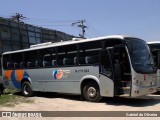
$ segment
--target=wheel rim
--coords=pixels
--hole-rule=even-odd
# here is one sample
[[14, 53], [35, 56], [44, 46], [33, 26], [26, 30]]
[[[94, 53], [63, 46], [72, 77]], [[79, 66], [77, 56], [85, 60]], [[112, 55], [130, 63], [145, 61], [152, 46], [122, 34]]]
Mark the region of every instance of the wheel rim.
[[25, 85], [24, 86], [24, 94], [28, 95], [30, 90], [29, 86]]
[[93, 98], [94, 97], [97, 95], [97, 92], [95, 88], [93, 87], [89, 87], [87, 91], [89, 97]]

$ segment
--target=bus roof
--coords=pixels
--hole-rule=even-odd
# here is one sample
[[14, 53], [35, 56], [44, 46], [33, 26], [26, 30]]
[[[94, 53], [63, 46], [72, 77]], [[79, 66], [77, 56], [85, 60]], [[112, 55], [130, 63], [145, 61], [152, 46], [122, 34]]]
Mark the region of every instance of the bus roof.
[[150, 41], [152, 42], [147, 42], [147, 44], [160, 44], [160, 41]]
[[54, 47], [60, 46], [73, 44], [86, 42], [93, 41], [101, 40], [106, 39], [122, 39], [122, 41], [125, 37], [129, 37], [130, 36], [118, 35], [111, 35], [109, 36], [99, 37], [95, 38], [91, 38], [85, 39], [81, 38], [77, 38], [67, 41], [63, 41], [54, 43], [50, 42], [40, 44], [32, 45], [30, 48], [21, 50], [12, 51], [4, 52], [3, 55], [6, 54], [8, 54], [15, 53], [28, 51], [41, 49], [45, 48]]

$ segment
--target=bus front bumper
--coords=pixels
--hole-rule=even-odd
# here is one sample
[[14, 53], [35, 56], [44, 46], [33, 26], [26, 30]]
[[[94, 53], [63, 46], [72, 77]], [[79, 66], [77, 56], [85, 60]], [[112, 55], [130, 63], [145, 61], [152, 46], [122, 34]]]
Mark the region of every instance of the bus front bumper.
[[137, 89], [133, 90], [132, 89], [131, 96], [132, 97], [137, 97], [147, 95], [152, 93], [156, 93], [157, 91], [157, 87], [155, 86], [151, 87], [137, 87]]

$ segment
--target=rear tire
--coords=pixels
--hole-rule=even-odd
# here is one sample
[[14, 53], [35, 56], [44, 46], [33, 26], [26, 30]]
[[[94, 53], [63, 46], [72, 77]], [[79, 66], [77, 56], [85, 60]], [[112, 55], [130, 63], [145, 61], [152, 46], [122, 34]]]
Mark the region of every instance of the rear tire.
[[30, 83], [26, 81], [27, 82], [23, 82], [22, 84], [22, 88], [21, 91], [23, 95], [23, 96], [28, 97], [34, 96], [33, 95], [33, 93], [32, 88]]
[[101, 97], [99, 88], [97, 84], [98, 83], [92, 82], [90, 82], [86, 84], [83, 88], [83, 95], [86, 100], [90, 102], [99, 102], [100, 101], [102, 97]]

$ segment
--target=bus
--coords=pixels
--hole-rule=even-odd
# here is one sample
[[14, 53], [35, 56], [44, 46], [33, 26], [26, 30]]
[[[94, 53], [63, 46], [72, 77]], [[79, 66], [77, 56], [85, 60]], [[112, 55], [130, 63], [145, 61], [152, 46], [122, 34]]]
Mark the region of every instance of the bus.
[[[2, 71], [1, 62], [0, 63], [0, 96], [2, 94], [4, 89], [3, 84], [2, 75]], [[1, 58], [0, 60], [1, 61]]]
[[157, 69], [157, 83], [158, 91], [160, 91], [160, 41], [151, 41], [153, 42], [148, 42], [148, 44], [151, 50], [153, 57], [155, 65]]
[[102, 97], [111, 97], [118, 96], [129, 97], [129, 98], [141, 96], [156, 92], [157, 91], [156, 80], [156, 70], [153, 64], [153, 60], [150, 51], [149, 47], [145, 41], [137, 38], [120, 35], [112, 35], [108, 36], [86, 39], [75, 38], [69, 41], [62, 41], [57, 43], [53, 43], [49, 42], [30, 46], [30, 48], [22, 50], [7, 52], [3, 53], [2, 58], [2, 69], [3, 83], [5, 88], [15, 88], [20, 89], [23, 95], [28, 97], [33, 95], [37, 91], [47, 92], [64, 93], [68, 93], [81, 95], [86, 101], [95, 102], [100, 101]]

